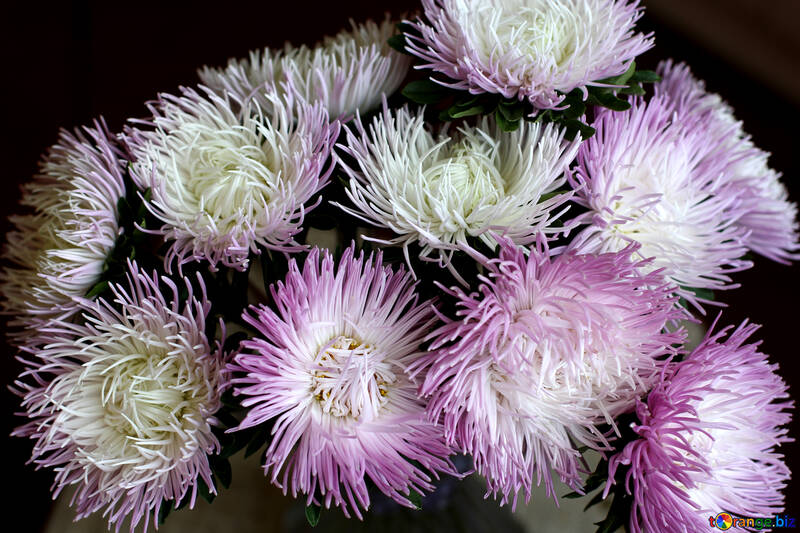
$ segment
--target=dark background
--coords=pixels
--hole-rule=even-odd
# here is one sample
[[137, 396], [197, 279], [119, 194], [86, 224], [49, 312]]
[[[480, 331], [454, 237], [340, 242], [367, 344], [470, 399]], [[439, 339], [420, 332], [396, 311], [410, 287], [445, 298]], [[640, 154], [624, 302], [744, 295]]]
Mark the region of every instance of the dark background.
[[[10, 228], [4, 217], [16, 211], [20, 184], [35, 172], [41, 152], [56, 141], [58, 129], [80, 126], [103, 114], [112, 131], [119, 131], [127, 118], [145, 116], [144, 103], [161, 91], [175, 92], [178, 86], [196, 84], [195, 70], [204, 64], [223, 65], [230, 56], [244, 56], [250, 49], [281, 46], [287, 40], [296, 44], [311, 43], [346, 26], [349, 19], [381, 18], [387, 10], [396, 16], [416, 10], [417, 1], [346, 1], [328, 2], [307, 0], [276, 5], [272, 2], [168, 3], [144, 2], [67, 2], [51, 5], [28, 2], [5, 9], [2, 25], [2, 123], [0, 200], [3, 214], [0, 227], [4, 235]], [[696, 74], [731, 104], [758, 146], [772, 153], [771, 166], [783, 172], [793, 200], [798, 203], [798, 129], [800, 109], [772, 88], [781, 86], [769, 77], [781, 76], [780, 72], [752, 77], [723, 58], [737, 58], [737, 35], [728, 40], [734, 44], [708, 48], [702, 33], [691, 33], [674, 12], [666, 18], [653, 8], [639, 26], [656, 34], [656, 47], [638, 62], [653, 68], [659, 59], [670, 57], [689, 62]], [[781, 365], [781, 373], [797, 396], [798, 372], [797, 352], [799, 269], [759, 259], [753, 269], [735, 276], [742, 287], [718, 296], [731, 306], [724, 311], [722, 324], [737, 323], [746, 318], [764, 325], [758, 334], [764, 352]], [[48, 515], [50, 474], [24, 465], [31, 451], [28, 441], [4, 437], [4, 485], [11, 490], [3, 507], [28, 522], [23, 531], [37, 531]], [[19, 402], [7, 391], [3, 391], [2, 435], [7, 435], [18, 422], [11, 414]], [[0, 357], [3, 380], [8, 385], [20, 371], [8, 347]], [[787, 494], [786, 514], [798, 516], [797, 495], [792, 485]], [[798, 471], [797, 444], [782, 447], [791, 469]], [[765, 42], [771, 37], [769, 21], [758, 28]], [[791, 434], [799, 434], [796, 422]]]

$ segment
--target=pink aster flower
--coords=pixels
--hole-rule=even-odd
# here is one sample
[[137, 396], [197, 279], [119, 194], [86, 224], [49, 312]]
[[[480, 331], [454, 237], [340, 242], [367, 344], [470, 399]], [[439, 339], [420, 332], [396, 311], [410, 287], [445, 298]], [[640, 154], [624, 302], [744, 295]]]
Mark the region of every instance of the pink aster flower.
[[246, 268], [249, 254], [258, 251], [258, 246], [287, 251], [299, 249], [292, 237], [300, 231], [305, 213], [319, 204], [305, 205], [327, 182], [332, 167], [324, 168], [338, 131], [338, 122], [329, 125], [327, 114], [320, 104], [295, 103], [290, 96], [264, 93], [272, 103], [269, 113], [265, 113], [254, 100], [245, 105], [229, 96], [221, 97], [209, 91], [203, 95], [191, 89], [183, 89], [181, 97], [165, 94], [149, 108], [153, 114], [151, 129], [133, 129], [129, 131], [131, 149], [136, 159], [131, 171], [139, 187], [152, 189], [152, 199], [147, 206], [165, 225], [158, 231], [173, 242], [166, 259], [168, 265], [176, 257], [181, 264], [187, 261], [205, 259], [214, 267], [219, 263], [242, 270]]
[[551, 256], [543, 240], [527, 253], [502, 237], [497, 259], [478, 258], [486, 270], [477, 292], [468, 293], [456, 287], [449, 292], [458, 299], [456, 320], [443, 317], [446, 323], [431, 334], [430, 351], [417, 357], [410, 370], [427, 372], [421, 391], [431, 396], [429, 410], [433, 418], [443, 420], [448, 441], [474, 457], [476, 470], [487, 478], [489, 490], [504, 503], [513, 496], [514, 505], [520, 489], [524, 490], [526, 501], [530, 499], [532, 484], [544, 481], [549, 494], [553, 494], [550, 467], [570, 486], [579, 487], [582, 468], [580, 446], [605, 450], [609, 441], [597, 426], [614, 423], [614, 417], [632, 408], [636, 399], [645, 393], [658, 378], [663, 359], [676, 352], [672, 345], [683, 342], [683, 330], [668, 334], [664, 328], [680, 316], [669, 288], [657, 272], [641, 274], [642, 263], [631, 262], [635, 246], [616, 253]]
[[757, 326], [744, 322], [727, 339], [722, 339], [730, 328], [711, 334], [683, 361], [672, 366], [644, 402], [639, 403], [636, 410], [640, 423], [633, 428], [639, 437], [610, 459], [608, 492], [618, 469], [623, 465], [629, 465], [625, 478], [626, 488], [634, 500], [630, 521], [633, 532], [665, 530], [687, 532], [709, 531], [709, 518], [724, 510], [735, 515], [758, 517], [772, 516], [783, 509], [782, 489], [791, 475], [775, 447], [789, 440], [785, 426], [790, 420], [787, 386], [776, 373], [777, 365], [769, 365], [766, 356], [757, 351], [757, 344], [744, 344]]
[[39, 330], [41, 349], [30, 350], [32, 357], [17, 387], [23, 397], [22, 406], [30, 422], [14, 430], [14, 435], [34, 439], [32, 463], [55, 470], [54, 497], [70, 485], [76, 488], [71, 502], [80, 519], [100, 510], [116, 528], [129, 516], [131, 532], [144, 519], [144, 530], [165, 500], [177, 503], [187, 496], [193, 506], [200, 478], [214, 492], [207, 455], [219, 452], [219, 443], [211, 431], [221, 395], [229, 380], [219, 342], [212, 346], [205, 334], [205, 323], [210, 306], [200, 277], [201, 294], [197, 295], [185, 278], [186, 304], [180, 304], [179, 290], [185, 290], [168, 279], [147, 275], [130, 263], [127, 288], [112, 283], [113, 302], [80, 300], [83, 322], [54, 321]]
[[293, 259], [286, 280], [270, 287], [275, 310], [263, 306], [250, 308], [243, 318], [257, 329], [262, 336], [241, 343], [244, 351], [236, 356], [231, 370], [246, 374], [233, 380], [248, 412], [238, 430], [274, 420], [273, 436], [266, 453], [265, 471], [273, 483], [295, 496], [305, 493], [307, 501], [330, 507], [332, 503], [361, 518], [361, 510], [370, 507], [366, 478], [370, 479], [383, 493], [410, 508], [409, 491], [431, 491], [431, 476], [440, 472], [455, 473], [440, 429], [425, 419], [425, 403], [417, 397], [417, 387], [406, 374], [406, 364], [419, 353], [421, 341], [435, 319], [429, 302], [419, 303], [409, 274], [382, 264], [382, 255], [356, 257], [352, 247], [345, 251], [337, 269], [329, 253], [313, 249], [301, 271]]
[[660, 269], [679, 289], [680, 294], [699, 307], [699, 302], [688, 288], [723, 289], [732, 288], [730, 274], [750, 267], [752, 263], [742, 259], [747, 250], [747, 232], [738, 222], [748, 211], [741, 187], [735, 186], [727, 176], [736, 162], [728, 147], [728, 137], [734, 134], [734, 129], [708, 120], [700, 113], [676, 114], [676, 101], [666, 95], [660, 94], [646, 102], [633, 98], [633, 108], [624, 114], [602, 109], [593, 124], [598, 133], [582, 144], [578, 154], [578, 166], [571, 180], [576, 189], [576, 200], [589, 209], [582, 221], [591, 223], [571, 243], [571, 247], [586, 253], [616, 251], [638, 242], [637, 258], [654, 258], [649, 268]]
[[768, 166], [769, 154], [756, 147], [749, 136], [745, 133], [741, 122], [736, 120], [731, 107], [716, 94], [707, 92], [703, 82], [695, 79], [686, 64], [674, 65], [670, 60], [659, 65], [658, 71], [663, 80], [655, 85], [656, 94], [662, 94], [671, 100], [679, 117], [694, 114], [700, 115], [703, 121], [713, 124], [718, 136], [724, 140], [728, 156], [732, 163], [726, 171], [726, 180], [742, 191], [742, 214], [735, 224], [747, 232], [744, 243], [748, 249], [776, 261], [786, 262], [800, 258], [798, 238], [797, 206], [788, 200], [788, 191], [780, 179], [780, 174]]
[[[32, 213], [9, 217], [15, 229], [9, 233], [3, 254], [9, 265], [0, 272], [0, 292], [3, 296], [2, 311], [13, 317], [9, 323], [13, 328], [24, 327], [31, 329], [50, 318], [65, 318], [75, 313], [78, 307], [74, 299], [84, 296], [99, 279], [106, 261], [121, 231], [116, 208], [118, 200], [125, 195], [124, 174], [125, 164], [121, 150], [102, 120], [95, 122], [95, 128], [86, 127], [73, 133], [61, 131], [58, 143], [51, 148], [41, 164], [40, 173], [22, 187], [21, 205], [30, 208]], [[29, 332], [12, 334], [19, 340]]]
[[431, 77], [443, 85], [476, 93], [498, 93], [507, 98], [528, 99], [537, 109], [556, 108], [565, 94], [576, 88], [592, 85], [595, 81], [624, 73], [634, 58], [652, 46], [652, 38], [634, 32], [634, 25], [642, 13], [638, 1], [616, 0], [553, 0], [546, 2], [535, 0], [422, 0], [427, 21], [410, 22], [419, 35], [407, 34], [409, 43], [406, 49], [424, 61], [420, 68], [428, 68], [445, 77]]

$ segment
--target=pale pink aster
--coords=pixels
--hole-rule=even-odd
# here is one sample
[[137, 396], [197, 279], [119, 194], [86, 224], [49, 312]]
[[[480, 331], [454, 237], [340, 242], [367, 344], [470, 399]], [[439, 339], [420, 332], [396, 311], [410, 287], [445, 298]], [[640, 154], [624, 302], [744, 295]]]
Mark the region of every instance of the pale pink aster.
[[168, 265], [176, 258], [180, 264], [193, 260], [208, 260], [214, 269], [218, 263], [242, 270], [246, 268], [249, 254], [258, 252], [258, 245], [271, 249], [289, 251], [300, 249], [293, 238], [301, 229], [305, 214], [319, 203], [320, 198], [308, 205], [314, 195], [326, 185], [333, 166], [325, 167], [339, 128], [338, 122], [329, 125], [327, 114], [320, 104], [309, 105], [272, 92], [264, 96], [273, 103], [268, 114], [256, 103], [243, 104], [228, 96], [219, 96], [208, 90], [205, 95], [185, 88], [180, 96], [164, 94], [149, 107], [153, 115], [152, 120], [138, 123], [151, 128], [129, 129], [128, 136], [135, 159], [131, 172], [138, 185], [153, 190], [147, 207], [165, 224], [157, 231], [172, 242], [165, 261]]
[[[55, 470], [54, 498], [66, 487], [76, 487], [71, 501], [80, 519], [100, 510], [117, 531], [127, 517], [132, 532], [143, 519], [145, 531], [165, 501], [177, 503], [188, 497], [190, 508], [194, 503], [200, 478], [215, 492], [207, 455], [219, 452], [219, 444], [211, 429], [228, 377], [220, 345], [205, 337], [205, 323], [210, 307], [202, 280], [198, 275], [201, 294], [195, 294], [187, 278], [179, 286], [168, 278], [144, 273], [134, 264], [129, 264], [128, 287], [112, 284], [113, 301], [79, 301], [83, 322], [54, 321], [39, 329], [38, 349], [31, 349], [26, 371], [15, 384], [22, 397], [23, 415], [31, 420], [14, 431], [14, 435], [34, 439], [33, 464]], [[188, 291], [182, 305], [180, 291]]]
[[743, 243], [751, 250], [773, 260], [785, 263], [800, 258], [800, 245], [798, 239], [797, 205], [789, 201], [787, 188], [780, 180], [781, 174], [770, 168], [768, 162], [769, 154], [756, 147], [740, 121], [736, 120], [732, 109], [719, 95], [707, 92], [704, 83], [693, 76], [687, 65], [666, 61], [659, 65], [658, 72], [663, 79], [655, 85], [656, 94], [663, 94], [671, 100], [679, 117], [691, 114], [700, 114], [702, 120], [714, 125], [724, 140], [732, 164], [726, 171], [726, 179], [742, 190], [742, 214], [736, 222], [737, 226], [748, 232]]
[[533, 242], [540, 233], [551, 235], [564, 231], [564, 227], [553, 223], [568, 209], [565, 205], [573, 193], [565, 189], [565, 172], [577, 153], [579, 140], [568, 142], [563, 139], [563, 131], [551, 124], [523, 122], [516, 132], [503, 132], [492, 119], [482, 118], [475, 126], [461, 125], [455, 132], [446, 128], [437, 134], [426, 127], [423, 111], [410, 111], [405, 107], [393, 112], [386, 109], [367, 126], [356, 120], [354, 131], [347, 127], [347, 145], [339, 147], [355, 161], [352, 167], [342, 161], [342, 166], [350, 178], [346, 192], [354, 207], [339, 205], [343, 210], [376, 226], [391, 230], [397, 236], [379, 242], [389, 245], [402, 245], [408, 259], [408, 245], [418, 243], [421, 248], [420, 258], [449, 266], [451, 258], [458, 245], [466, 245], [468, 238], [475, 238], [492, 247], [496, 245], [492, 232], [503, 233], [521, 245]]
[[706, 336], [705, 340], [683, 361], [673, 365], [645, 401], [638, 404], [636, 411], [640, 422], [632, 427], [639, 437], [610, 459], [608, 493], [617, 470], [625, 470], [625, 488], [634, 496], [629, 528], [634, 532], [667, 530], [688, 533], [709, 531], [709, 518], [723, 511], [746, 517], [770, 517], [782, 511], [784, 498], [781, 492], [789, 479], [790, 473], [776, 447], [788, 441], [786, 425], [790, 420], [787, 386], [776, 373], [777, 365], [769, 364], [766, 356], [757, 350], [758, 343], [744, 344], [757, 326], [744, 322], [726, 339], [722, 339], [730, 328]]
[[432, 79], [445, 86], [468, 91], [474, 94], [497, 93], [505, 97], [529, 101], [537, 109], [549, 109], [558, 107], [565, 95], [574, 89], [598, 84], [593, 82], [624, 73], [633, 59], [654, 45], [652, 37], [635, 32], [634, 27], [642, 12], [638, 0], [422, 0], [426, 20], [410, 22], [415, 31], [407, 33], [407, 50], [424, 61], [418, 68], [433, 69]]
[[409, 493], [432, 491], [432, 477], [440, 472], [455, 473], [440, 429], [425, 418], [425, 403], [417, 396], [417, 385], [408, 378], [405, 366], [420, 352], [420, 343], [435, 319], [429, 302], [419, 302], [409, 273], [383, 265], [381, 253], [365, 258], [363, 252], [357, 258], [352, 247], [346, 250], [337, 268], [329, 252], [313, 249], [301, 270], [293, 258], [286, 279], [270, 288], [274, 307], [252, 307], [243, 316], [261, 335], [245, 342], [230, 369], [245, 375], [233, 379], [243, 407], [248, 411], [238, 430], [273, 421], [272, 438], [266, 453], [265, 472], [284, 493], [305, 494], [307, 504], [341, 507], [345, 515], [355, 514], [359, 519], [370, 504], [366, 478], [387, 496], [410, 508]]
[[227, 91], [245, 102], [253, 98], [266, 110], [273, 104], [264, 93], [265, 86], [289, 87], [308, 103], [320, 101], [333, 119], [350, 116], [359, 111], [363, 114], [379, 107], [382, 96], [390, 96], [404, 80], [410, 66], [410, 58], [393, 50], [386, 41], [396, 32], [394, 24], [388, 17], [380, 25], [372, 21], [357, 24], [351, 20], [351, 28], [327, 38], [312, 48], [306, 46], [294, 47], [287, 43], [283, 50], [252, 51], [247, 59], [231, 59], [224, 69], [205, 67], [198, 72], [202, 82], [221, 94]]
[[493, 259], [478, 258], [486, 271], [475, 293], [454, 288], [448, 292], [457, 299], [457, 318], [442, 317], [446, 323], [430, 334], [430, 351], [417, 357], [410, 370], [427, 372], [421, 391], [430, 397], [429, 412], [433, 419], [443, 421], [448, 441], [474, 458], [476, 471], [486, 477], [490, 492], [516, 504], [520, 489], [529, 501], [533, 484], [544, 482], [548, 493], [554, 496], [550, 468], [567, 484], [578, 489], [584, 467], [579, 446], [607, 450], [609, 440], [599, 427], [607, 423], [616, 430], [614, 417], [628, 410], [657, 380], [664, 361], [684, 339], [683, 329], [669, 334], [665, 328], [680, 316], [671, 289], [655, 271], [643, 275], [640, 263], [631, 261], [635, 246], [616, 253], [577, 255], [571, 252], [552, 257], [543, 240], [528, 252], [501, 237], [499, 256]]
[[580, 146], [577, 168], [570, 178], [577, 190], [575, 199], [590, 210], [581, 219], [589, 224], [571, 243], [572, 248], [589, 253], [621, 250], [633, 242], [640, 244], [636, 257], [654, 259], [648, 268], [659, 269], [679, 288], [678, 293], [698, 307], [702, 303], [688, 287], [716, 290], [734, 288], [729, 274], [751, 267], [752, 262], [742, 259], [747, 250], [747, 231], [737, 222], [748, 212], [741, 188], [733, 185], [726, 177], [735, 162], [731, 157], [726, 138], [734, 131], [705, 120], [701, 114], [693, 113], [682, 115], [676, 113], [673, 99], [663, 95], [658, 95], [647, 101], [632, 99], [633, 108], [624, 113], [601, 109], [594, 123], [597, 133]]
[[[102, 120], [95, 122], [94, 128], [86, 127], [72, 133], [62, 130], [57, 144], [51, 147], [40, 166], [40, 173], [22, 187], [21, 205], [31, 210], [29, 214], [11, 216], [10, 221], [16, 228], [6, 235], [7, 243], [2, 253], [8, 264], [0, 273], [0, 289], [3, 313], [12, 316], [9, 325], [15, 330], [34, 327], [51, 318], [65, 318], [75, 313], [78, 307], [75, 298], [84, 296], [99, 280], [105, 263], [121, 231], [116, 207], [119, 199], [125, 196], [124, 173], [126, 164], [122, 150]], [[13, 331], [11, 335], [21, 342], [30, 332]]]

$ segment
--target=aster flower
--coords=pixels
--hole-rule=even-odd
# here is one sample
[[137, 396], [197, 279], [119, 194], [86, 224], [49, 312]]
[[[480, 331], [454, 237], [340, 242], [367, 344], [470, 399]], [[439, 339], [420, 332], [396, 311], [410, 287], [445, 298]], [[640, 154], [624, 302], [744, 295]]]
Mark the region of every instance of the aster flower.
[[420, 343], [434, 319], [429, 302], [418, 303], [409, 274], [383, 265], [381, 255], [356, 257], [352, 247], [345, 251], [337, 269], [330, 254], [315, 248], [308, 257], [302, 271], [292, 259], [286, 281], [270, 287], [276, 310], [264, 306], [252, 307], [242, 316], [262, 335], [242, 343], [242, 349], [231, 369], [246, 374], [233, 380], [248, 412], [238, 430], [274, 420], [273, 436], [266, 452], [265, 472], [275, 484], [294, 496], [305, 493], [307, 504], [339, 505], [348, 517], [351, 512], [361, 519], [361, 510], [370, 507], [366, 478], [370, 479], [381, 492], [410, 508], [409, 491], [432, 491], [431, 476], [439, 472], [454, 473], [440, 429], [425, 419], [425, 403], [417, 397], [417, 386], [406, 376], [405, 365], [419, 350]]
[[331, 146], [338, 133], [338, 122], [329, 125], [326, 114], [320, 105], [310, 106], [269, 94], [271, 114], [265, 114], [256, 103], [232, 105], [230, 96], [221, 97], [209, 92], [204, 96], [191, 89], [183, 89], [181, 97], [164, 94], [150, 108], [153, 114], [152, 130], [134, 129], [129, 132], [131, 148], [136, 160], [132, 168], [133, 177], [142, 188], [152, 188], [152, 197], [147, 206], [164, 224], [159, 233], [173, 242], [166, 258], [168, 266], [175, 257], [181, 263], [205, 258], [215, 268], [218, 263], [242, 270], [246, 268], [249, 254], [258, 251], [258, 245], [271, 249], [290, 251], [299, 249], [292, 237], [300, 231], [305, 213], [317, 205], [303, 205], [326, 184], [332, 167], [324, 168]]
[[[131, 532], [144, 519], [144, 530], [165, 500], [177, 503], [188, 496], [192, 507], [200, 478], [214, 492], [207, 455], [219, 452], [219, 444], [211, 429], [228, 378], [219, 344], [212, 347], [204, 332], [209, 306], [200, 277], [201, 294], [196, 295], [187, 279], [183, 289], [164, 276], [160, 281], [167, 294], [162, 293], [158, 278], [140, 271], [135, 263], [129, 265], [128, 288], [111, 283], [114, 300], [79, 301], [84, 322], [55, 321], [39, 331], [41, 349], [29, 350], [34, 357], [17, 385], [23, 397], [24, 413], [31, 421], [15, 430], [14, 435], [35, 439], [32, 463], [55, 470], [54, 497], [66, 487], [77, 486], [72, 501], [79, 519], [102, 509], [117, 531], [125, 517], [130, 517]], [[179, 290], [188, 290], [184, 305], [180, 303]]]
[[670, 99], [678, 116], [693, 114], [701, 115], [704, 121], [714, 124], [723, 137], [731, 164], [726, 171], [726, 180], [742, 190], [742, 214], [735, 224], [747, 232], [743, 242], [747, 248], [775, 261], [784, 262], [800, 257], [798, 239], [797, 206], [788, 200], [788, 192], [780, 179], [780, 174], [768, 166], [769, 154], [756, 147], [749, 136], [745, 133], [741, 122], [736, 120], [731, 107], [716, 94], [707, 92], [703, 83], [694, 77], [686, 64], [674, 65], [670, 60], [659, 65], [658, 72], [663, 80], [655, 85], [656, 92]]
[[624, 114], [601, 109], [594, 124], [597, 134], [580, 145], [577, 169], [570, 179], [577, 189], [576, 200], [590, 210], [581, 219], [591, 223], [570, 243], [573, 248], [588, 253], [616, 251], [633, 242], [641, 244], [636, 256], [653, 259], [650, 268], [664, 269], [664, 274], [680, 288], [678, 292], [699, 308], [700, 302], [688, 288], [721, 289], [733, 288], [729, 274], [752, 266], [750, 262], [742, 259], [746, 251], [746, 232], [737, 222], [747, 211], [740, 187], [736, 187], [726, 177], [735, 161], [727, 148], [727, 137], [732, 134], [732, 128], [708, 121], [699, 113], [676, 115], [673, 99], [658, 94], [648, 102], [632, 99], [633, 108]]
[[625, 477], [626, 489], [634, 497], [629, 526], [633, 532], [668, 530], [687, 532], [708, 531], [710, 518], [723, 510], [736, 515], [758, 517], [773, 516], [783, 510], [783, 496], [780, 491], [791, 476], [775, 446], [789, 440], [785, 426], [790, 420], [787, 386], [776, 373], [777, 365], [768, 364], [766, 356], [758, 352], [757, 344], [744, 344], [757, 327], [744, 322], [725, 340], [728, 327], [715, 334], [709, 333], [703, 342], [683, 361], [674, 365], [649, 395], [646, 402], [639, 403], [636, 410], [640, 423], [632, 427], [639, 437], [610, 459], [608, 492], [617, 470], [623, 465], [630, 465]]
[[456, 245], [465, 243], [468, 237], [478, 238], [489, 246], [496, 245], [490, 230], [505, 234], [516, 242], [524, 244], [532, 242], [539, 233], [556, 233], [564, 229], [551, 225], [566, 209], [563, 205], [573, 193], [557, 191], [567, 181], [563, 174], [577, 153], [578, 142], [565, 142], [561, 131], [555, 126], [524, 122], [516, 132], [503, 132], [492, 120], [484, 118], [475, 126], [462, 125], [452, 134], [446, 129], [436, 136], [426, 128], [423, 113], [401, 108], [393, 114], [387, 109], [375, 118], [367, 131], [359, 119], [354, 131], [347, 129], [347, 145], [341, 149], [354, 159], [357, 166], [343, 165], [350, 178], [347, 194], [355, 207], [339, 206], [345, 211], [374, 225], [392, 230], [397, 236], [384, 244], [402, 244], [408, 258], [408, 245], [417, 242], [421, 247], [420, 256], [448, 265]]
[[[77, 310], [75, 298], [84, 296], [99, 279], [105, 263], [121, 231], [116, 212], [117, 201], [126, 194], [123, 174], [125, 166], [121, 150], [102, 121], [95, 122], [95, 128], [86, 127], [73, 133], [61, 130], [58, 143], [51, 148], [41, 164], [40, 173], [22, 187], [21, 205], [32, 209], [30, 214], [11, 216], [10, 221], [16, 228], [8, 234], [4, 255], [9, 264], [0, 273], [0, 291], [3, 295], [2, 312], [15, 317], [8, 323], [14, 328], [30, 328], [50, 318], [66, 318]], [[17, 331], [11, 335], [20, 340], [29, 333]]]
[[265, 50], [251, 52], [248, 59], [239, 60], [231, 59], [225, 69], [204, 68], [198, 72], [203, 83], [221, 94], [227, 91], [245, 102], [253, 98], [266, 110], [274, 104], [264, 93], [265, 86], [275, 85], [288, 87], [307, 102], [321, 101], [332, 118], [340, 118], [358, 111], [365, 113], [377, 107], [383, 95], [389, 96], [400, 86], [410, 66], [409, 58], [392, 50], [386, 43], [395, 31], [394, 25], [388, 18], [380, 24], [370, 21], [358, 25], [351, 21], [351, 30], [342, 31], [333, 37], [327, 37], [314, 48], [303, 46], [295, 48], [288, 44], [280, 51]]
[[606, 450], [609, 441], [599, 426], [609, 424], [615, 428], [614, 417], [632, 408], [635, 401], [657, 380], [663, 359], [676, 351], [671, 345], [682, 342], [684, 332], [665, 333], [665, 326], [679, 317], [670, 289], [656, 271], [642, 275], [642, 264], [630, 261], [635, 249], [634, 245], [620, 252], [595, 255], [579, 255], [569, 252], [552, 258], [543, 239], [527, 253], [508, 240], [502, 238], [497, 259], [478, 258], [486, 270], [477, 292], [468, 293], [456, 287], [448, 292], [457, 299], [457, 319], [443, 318], [446, 323], [430, 335], [430, 351], [416, 358], [409, 370], [427, 371], [421, 391], [430, 396], [429, 413], [435, 419], [442, 419], [448, 441], [474, 457], [476, 470], [487, 478], [489, 490], [504, 503], [513, 497], [514, 506], [521, 488], [529, 501], [533, 483], [544, 480], [548, 494], [554, 495], [549, 469], [553, 469], [565, 484], [578, 488], [583, 467], [579, 446]]
[[431, 77], [443, 85], [477, 94], [487, 92], [521, 100], [526, 99], [537, 109], [555, 109], [571, 90], [591, 85], [597, 80], [619, 75], [625, 72], [634, 58], [652, 46], [652, 38], [634, 32], [634, 25], [642, 13], [638, 1], [616, 0], [492, 0], [422, 0], [427, 21], [410, 22], [415, 31], [407, 34], [407, 50], [423, 60], [422, 68], [429, 68], [446, 78], [440, 79], [435, 74]]

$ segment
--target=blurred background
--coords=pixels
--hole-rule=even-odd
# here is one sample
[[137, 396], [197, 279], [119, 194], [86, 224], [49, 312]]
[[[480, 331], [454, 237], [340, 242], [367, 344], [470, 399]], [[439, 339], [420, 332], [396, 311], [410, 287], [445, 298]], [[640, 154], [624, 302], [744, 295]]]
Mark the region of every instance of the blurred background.
[[[256, 48], [282, 46], [285, 41], [310, 44], [346, 26], [349, 19], [382, 18], [386, 11], [397, 17], [418, 9], [416, 0], [359, 0], [283, 2], [163, 2], [144, 1], [130, 2], [61, 2], [50, 5], [21, 1], [5, 8], [2, 23], [2, 123], [0, 199], [3, 214], [0, 225], [3, 235], [10, 229], [5, 217], [18, 209], [19, 185], [35, 172], [41, 154], [56, 141], [58, 129], [82, 126], [102, 114], [113, 131], [119, 131], [127, 118], [145, 116], [144, 102], [161, 92], [175, 92], [179, 86], [197, 84], [196, 69], [204, 64], [219, 66]], [[646, 14], [640, 23], [641, 30], [655, 32], [657, 46], [636, 62], [650, 68], [668, 56], [690, 64], [695, 74], [731, 104], [758, 146], [772, 154], [771, 165], [782, 172], [794, 202], [800, 201], [798, 148], [800, 121], [800, 35], [796, 30], [800, 4], [795, 0], [645, 0]], [[782, 375], [798, 396], [798, 298], [800, 294], [800, 269], [758, 259], [755, 268], [734, 276], [742, 287], [717, 296], [727, 304], [722, 323], [737, 323], [748, 317], [763, 326], [757, 335], [763, 340], [762, 349], [780, 364]], [[255, 460], [240, 479], [234, 478], [234, 488], [207, 513], [190, 522], [167, 523], [167, 531], [198, 530], [197, 521], [204, 521], [208, 531], [277, 531], [294, 528], [280, 517], [290, 503], [264, 482]], [[4, 507], [27, 521], [23, 531], [41, 532], [52, 515], [48, 488], [53, 476], [24, 465], [31, 451], [28, 441], [6, 437], [18, 422], [12, 414], [18, 407], [17, 399], [3, 388], [2, 430], [8, 493]], [[47, 531], [74, 531], [67, 526], [72, 516], [63, 503], [53, 512]], [[4, 382], [10, 384], [21, 369], [6, 346], [0, 360]], [[555, 531], [537, 510], [523, 509], [528, 531]], [[796, 481], [788, 489], [786, 513], [796, 517], [800, 512]], [[589, 520], [578, 515], [558, 524], [558, 531], [578, 531]], [[789, 466], [800, 477], [797, 443], [783, 447]], [[87, 523], [82, 531], [104, 531], [101, 521]], [[552, 503], [539, 496], [539, 506], [555, 509]], [[790, 434], [799, 435], [796, 422]]]

